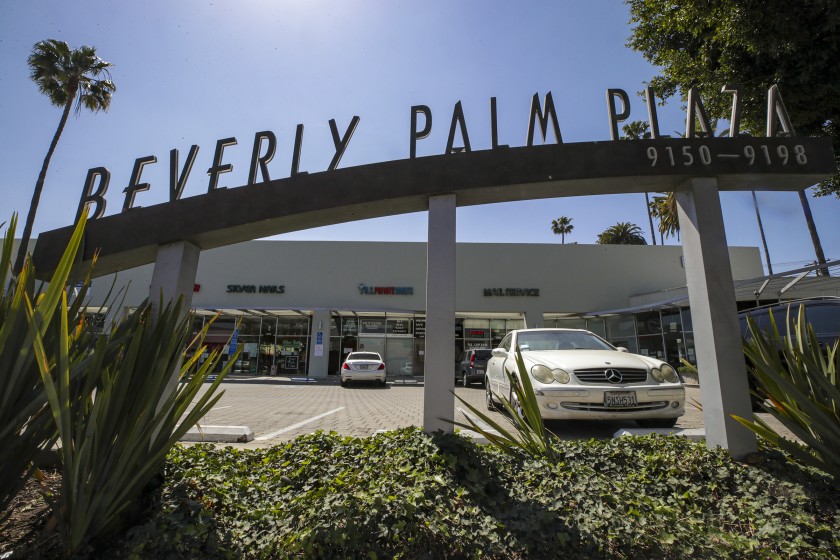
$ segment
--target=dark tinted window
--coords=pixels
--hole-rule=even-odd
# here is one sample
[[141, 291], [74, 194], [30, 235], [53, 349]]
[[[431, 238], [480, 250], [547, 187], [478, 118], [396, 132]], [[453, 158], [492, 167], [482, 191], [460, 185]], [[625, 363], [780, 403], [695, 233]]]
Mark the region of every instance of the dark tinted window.
[[374, 360], [379, 361], [382, 359], [378, 353], [364, 352], [356, 352], [348, 355], [347, 360]]
[[476, 359], [489, 359], [492, 357], [491, 352], [491, 350], [487, 349], [489, 350], [475, 350], [475, 355]]
[[806, 319], [813, 327], [818, 336], [836, 336], [840, 335], [840, 305], [813, 305], [806, 308]]

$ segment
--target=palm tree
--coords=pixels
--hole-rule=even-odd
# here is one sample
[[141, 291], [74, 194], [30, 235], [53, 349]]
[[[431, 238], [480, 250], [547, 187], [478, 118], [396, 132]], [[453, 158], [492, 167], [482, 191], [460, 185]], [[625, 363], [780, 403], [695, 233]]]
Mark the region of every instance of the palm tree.
[[552, 220], [551, 227], [553, 233], [561, 236], [561, 244], [564, 244], [565, 240], [565, 235], [571, 233], [574, 228], [571, 224], [572, 218], [562, 216], [555, 220]]
[[[633, 121], [623, 126], [624, 136], [621, 138], [629, 140], [634, 140], [646, 138], [650, 138], [649, 125], [642, 121]], [[651, 232], [652, 244], [656, 246], [656, 240], [654, 230], [653, 216], [650, 198], [648, 192], [645, 192], [646, 206]]]
[[599, 244], [639, 245], [647, 245], [645, 238], [644, 240], [643, 232], [638, 225], [627, 222], [620, 222], [615, 225], [610, 227], [598, 235], [597, 242]]
[[761, 239], [763, 245], [767, 267], [768, 267], [768, 274], [772, 276], [773, 271], [768, 248], [761, 217], [755, 191], [751, 191], [755, 211]]
[[680, 228], [679, 223], [676, 196], [674, 192], [667, 192], [653, 198], [649, 205], [650, 211], [657, 219], [659, 223], [658, 231], [665, 237], [669, 237], [673, 235], [679, 237]]
[[[49, 164], [65, 125], [71, 109], [75, 101], [77, 116], [83, 107], [93, 112], [108, 110], [115, 87], [110, 78], [109, 68], [112, 64], [104, 61], [97, 56], [95, 47], [86, 46], [73, 50], [64, 42], [54, 39], [49, 39], [35, 44], [27, 62], [30, 69], [30, 77], [36, 84], [40, 92], [48, 97], [53, 105], [63, 108], [62, 116], [49, 148], [36, 183], [22, 235], [14, 270], [19, 273], [24, 263], [35, 217]], [[106, 79], [96, 79], [101, 75]]]

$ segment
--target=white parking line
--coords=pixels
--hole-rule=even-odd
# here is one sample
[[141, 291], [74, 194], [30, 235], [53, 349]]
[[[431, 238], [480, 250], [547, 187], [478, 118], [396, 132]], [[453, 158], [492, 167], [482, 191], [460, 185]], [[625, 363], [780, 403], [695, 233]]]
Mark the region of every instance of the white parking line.
[[282, 434], [288, 432], [337, 412], [342, 410], [346, 407], [340, 407], [308, 419], [263, 436], [255, 438], [255, 441], [262, 441], [270, 439]]

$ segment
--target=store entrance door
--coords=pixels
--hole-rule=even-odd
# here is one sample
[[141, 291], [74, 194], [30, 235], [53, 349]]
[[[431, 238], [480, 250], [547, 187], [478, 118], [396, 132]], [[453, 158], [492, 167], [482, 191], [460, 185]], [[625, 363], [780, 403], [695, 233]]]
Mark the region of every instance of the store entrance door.
[[411, 375], [413, 371], [414, 338], [388, 338], [386, 345], [386, 367], [389, 375]]

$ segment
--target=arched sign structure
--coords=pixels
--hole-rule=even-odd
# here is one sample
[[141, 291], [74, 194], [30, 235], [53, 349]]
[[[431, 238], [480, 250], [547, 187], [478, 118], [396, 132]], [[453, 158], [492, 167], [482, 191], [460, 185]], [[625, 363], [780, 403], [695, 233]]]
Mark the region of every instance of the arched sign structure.
[[[698, 361], [703, 373], [701, 387], [708, 446], [725, 446], [733, 456], [744, 456], [756, 449], [755, 436], [729, 417], [732, 413], [749, 418], [751, 412], [729, 260], [718, 191], [745, 190], [802, 190], [837, 172], [830, 139], [788, 136], [771, 138], [738, 136], [734, 138], [678, 138], [506, 147], [387, 162], [288, 177], [229, 189], [212, 188], [208, 194], [148, 207], [132, 208], [128, 197], [124, 212], [88, 221], [79, 270], [98, 252], [96, 276], [155, 262], [151, 291], [154, 300], [162, 291], [167, 299], [183, 295], [189, 304], [200, 251], [281, 233], [355, 220], [429, 210], [424, 427], [428, 431], [453, 429], [445, 420], [454, 418], [453, 375], [454, 349], [450, 339], [455, 325], [455, 207], [460, 206], [570, 196], [661, 191], [677, 191], [682, 240]], [[33, 257], [39, 276], [49, 277], [73, 229], [69, 226], [40, 234]], [[137, 170], [131, 183], [140, 183]]]

